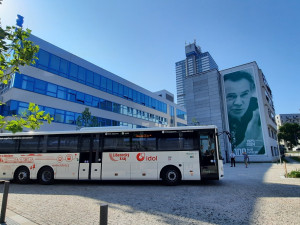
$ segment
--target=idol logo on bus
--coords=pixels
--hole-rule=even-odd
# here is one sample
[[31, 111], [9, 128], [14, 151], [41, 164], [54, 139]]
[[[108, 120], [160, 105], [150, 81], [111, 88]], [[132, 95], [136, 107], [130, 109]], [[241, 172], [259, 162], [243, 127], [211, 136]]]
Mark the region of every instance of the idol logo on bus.
[[157, 156], [146, 156], [145, 153], [139, 153], [136, 155], [136, 159], [139, 161], [157, 161]]

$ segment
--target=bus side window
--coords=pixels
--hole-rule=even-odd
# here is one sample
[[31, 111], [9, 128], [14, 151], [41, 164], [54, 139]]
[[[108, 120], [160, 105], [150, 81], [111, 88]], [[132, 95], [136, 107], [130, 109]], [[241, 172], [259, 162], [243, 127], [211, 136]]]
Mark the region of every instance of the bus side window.
[[41, 152], [43, 145], [43, 143], [41, 143], [41, 140], [43, 140], [43, 137], [41, 136], [28, 136], [24, 137], [21, 137], [20, 141], [19, 152], [26, 153], [36, 153]]
[[80, 138], [79, 148], [80, 150], [80, 163], [85, 163], [89, 162], [89, 158], [91, 145], [91, 135], [82, 135]]
[[0, 140], [0, 152], [1, 154], [8, 153], [16, 153], [18, 150], [19, 140], [15, 139], [12, 138], [14, 137], [1, 137]]

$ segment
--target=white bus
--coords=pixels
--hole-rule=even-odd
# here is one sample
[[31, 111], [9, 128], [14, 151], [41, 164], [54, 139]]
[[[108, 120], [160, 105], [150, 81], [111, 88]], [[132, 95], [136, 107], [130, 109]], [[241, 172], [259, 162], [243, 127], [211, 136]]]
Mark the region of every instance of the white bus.
[[42, 184], [50, 184], [57, 179], [88, 180], [161, 180], [168, 185], [176, 185], [182, 180], [222, 179], [223, 175], [223, 163], [219, 149], [217, 128], [213, 126], [192, 126], [188, 127], [156, 128], [147, 128], [131, 129], [116, 127], [104, 128], [82, 129], [78, 131], [43, 132], [25, 132], [13, 134], [4, 133], [0, 134], [0, 179], [13, 179], [17, 182], [23, 184], [27, 183], [32, 179], [36, 179]]

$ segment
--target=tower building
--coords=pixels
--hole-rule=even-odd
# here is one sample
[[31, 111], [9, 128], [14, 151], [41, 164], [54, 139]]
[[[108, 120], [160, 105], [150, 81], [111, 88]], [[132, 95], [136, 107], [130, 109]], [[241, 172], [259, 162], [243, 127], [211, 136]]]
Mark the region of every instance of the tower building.
[[218, 69], [218, 67], [214, 60], [209, 53], [210, 52], [202, 52], [200, 46], [197, 46], [195, 42], [185, 46], [185, 51], [186, 59], [183, 60], [176, 63], [176, 76], [177, 98], [177, 104], [183, 106], [185, 106], [184, 97], [184, 81], [185, 77], [191, 76], [194, 75], [214, 69]]

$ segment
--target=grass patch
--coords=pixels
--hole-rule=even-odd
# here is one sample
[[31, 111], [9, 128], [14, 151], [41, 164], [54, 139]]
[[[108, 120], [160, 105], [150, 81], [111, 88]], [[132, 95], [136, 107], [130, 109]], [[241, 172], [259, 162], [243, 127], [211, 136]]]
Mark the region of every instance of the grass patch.
[[290, 178], [300, 178], [300, 171], [298, 170], [294, 170], [296, 171], [292, 171], [289, 173], [287, 173], [287, 177]]
[[298, 162], [300, 162], [300, 157], [294, 156], [289, 157]]

